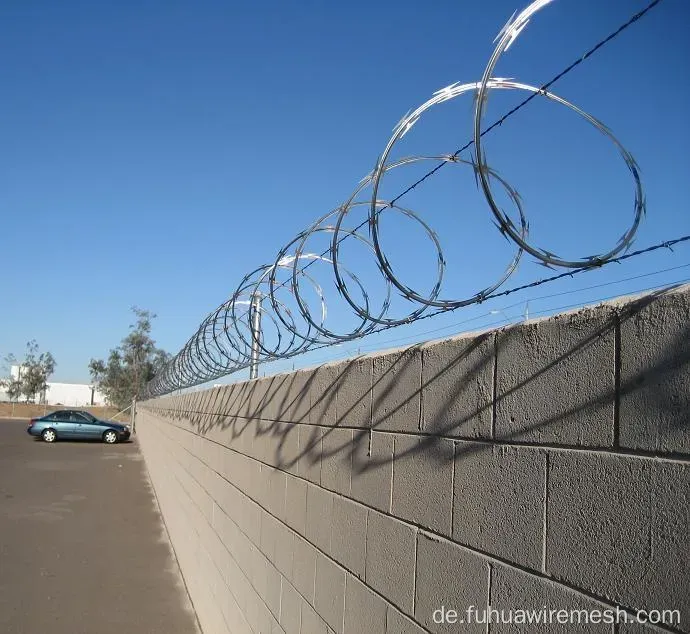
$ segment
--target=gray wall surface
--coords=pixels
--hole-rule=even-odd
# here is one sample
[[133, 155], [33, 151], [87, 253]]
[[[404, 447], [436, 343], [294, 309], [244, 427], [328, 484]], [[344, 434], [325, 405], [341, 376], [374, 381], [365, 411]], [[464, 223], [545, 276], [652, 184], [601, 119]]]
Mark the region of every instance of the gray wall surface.
[[[521, 631], [517, 624], [437, 624], [432, 616], [442, 605], [467, 619], [467, 608], [598, 610], [679, 610], [682, 622], [658, 627], [596, 623], [575, 627], [579, 632], [639, 633], [690, 629], [690, 285], [673, 291], [622, 300], [537, 321], [193, 393], [156, 399], [138, 404], [136, 430], [180, 565], [205, 633], [324, 634]], [[554, 622], [527, 631], [572, 631]]]

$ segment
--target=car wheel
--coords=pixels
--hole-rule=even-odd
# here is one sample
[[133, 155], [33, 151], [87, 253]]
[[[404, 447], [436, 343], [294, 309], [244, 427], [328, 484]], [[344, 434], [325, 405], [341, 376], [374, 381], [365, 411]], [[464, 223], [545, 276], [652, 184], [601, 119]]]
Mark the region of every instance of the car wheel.
[[103, 441], [108, 444], [113, 444], [117, 442], [118, 438], [117, 434], [115, 431], [111, 430], [107, 430], [103, 435]]
[[57, 436], [56, 432], [52, 429], [46, 429], [42, 432], [41, 436], [44, 442], [51, 443], [56, 441], [57, 440]]

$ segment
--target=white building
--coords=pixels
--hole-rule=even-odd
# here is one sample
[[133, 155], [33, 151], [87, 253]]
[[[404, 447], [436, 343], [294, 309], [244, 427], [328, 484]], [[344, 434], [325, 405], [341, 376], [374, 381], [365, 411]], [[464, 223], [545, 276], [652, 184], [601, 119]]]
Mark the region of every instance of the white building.
[[82, 406], [97, 406], [106, 404], [105, 396], [93, 386], [86, 384], [76, 384], [68, 383], [48, 382], [46, 392], [42, 401], [49, 405]]
[[[48, 382], [46, 391], [37, 401], [50, 405], [61, 405], [75, 407], [91, 406], [95, 405], [97, 406], [106, 404], [105, 396], [93, 386], [88, 384], [84, 384], [53, 382]], [[10, 369], [11, 378], [18, 379], [21, 375], [22, 367], [18, 365], [13, 365]], [[8, 400], [6, 392], [0, 390], [0, 400]]]

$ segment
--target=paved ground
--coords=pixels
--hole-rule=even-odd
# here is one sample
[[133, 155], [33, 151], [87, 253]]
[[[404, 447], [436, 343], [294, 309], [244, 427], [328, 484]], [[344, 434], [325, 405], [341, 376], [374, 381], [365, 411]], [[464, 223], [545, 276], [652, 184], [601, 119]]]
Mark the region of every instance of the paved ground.
[[35, 634], [46, 632], [53, 634], [192, 634], [198, 631], [194, 614], [160, 518], [136, 441], [118, 445], [106, 445], [96, 442], [59, 442], [52, 445], [35, 440], [26, 433], [26, 421], [0, 420], [0, 631], [4, 634]]

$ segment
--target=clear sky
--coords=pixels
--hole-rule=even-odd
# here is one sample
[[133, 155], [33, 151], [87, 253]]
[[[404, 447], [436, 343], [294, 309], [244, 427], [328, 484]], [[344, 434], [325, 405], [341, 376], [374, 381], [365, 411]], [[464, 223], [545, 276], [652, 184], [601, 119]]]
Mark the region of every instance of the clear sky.
[[[23, 353], [26, 341], [33, 338], [59, 362], [53, 380], [87, 381], [89, 358], [106, 356], [127, 332], [133, 304], [158, 313], [153, 334], [163, 348], [175, 353], [209, 312], [229, 296], [245, 273], [272, 259], [283, 244], [325, 212], [339, 205], [374, 164], [400, 117], [449, 83], [479, 81], [499, 29], [521, 4], [515, 0], [411, 2], [404, 0], [372, 2], [76, 1], [33, 0], [0, 4], [0, 248], [3, 275], [0, 287], [0, 356]], [[690, 5], [686, 0], [663, 0], [650, 14], [552, 88], [605, 122], [639, 161], [649, 208], [635, 248], [690, 232], [688, 126], [690, 39], [686, 36]], [[586, 255], [611, 245], [631, 222], [633, 182], [609, 142], [561, 106], [536, 100], [487, 139], [488, 162], [521, 192], [536, 243], [572, 256]], [[449, 264], [447, 298], [471, 294], [489, 283], [514, 252], [496, 233], [469, 171], [453, 167], [404, 201], [439, 232]], [[460, 311], [314, 356], [313, 360], [427, 336], [429, 330], [447, 327], [446, 333], [485, 325], [523, 313], [528, 298], [532, 314], [689, 276], [689, 268], [578, 293], [574, 290], [690, 263], [690, 246], [679, 246], [675, 253], [655, 254], [488, 305]], [[637, 0], [557, 0], [534, 19], [496, 69], [497, 75], [542, 84], [647, 3]], [[422, 119], [396, 155], [451, 153], [472, 137], [472, 98], [465, 96]], [[435, 258], [413, 228], [392, 220], [384, 237], [392, 261], [410, 282], [423, 287]], [[525, 94], [491, 95], [487, 117], [497, 116]], [[507, 286], [530, 281], [550, 272], [527, 261]], [[391, 190], [416, 174], [413, 170], [388, 181]], [[560, 292], [569, 294], [544, 300], [533, 298]], [[337, 301], [330, 315], [338, 320]]]

